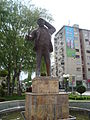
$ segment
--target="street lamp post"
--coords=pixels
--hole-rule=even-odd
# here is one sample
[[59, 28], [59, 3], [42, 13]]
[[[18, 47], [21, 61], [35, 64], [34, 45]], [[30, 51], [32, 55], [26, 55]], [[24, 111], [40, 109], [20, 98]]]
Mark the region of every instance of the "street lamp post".
[[73, 92], [73, 78], [72, 80], [72, 94]]
[[67, 92], [68, 80], [69, 80], [68, 77], [69, 79], [69, 74], [64, 74], [63, 76], [65, 84], [65, 91]]

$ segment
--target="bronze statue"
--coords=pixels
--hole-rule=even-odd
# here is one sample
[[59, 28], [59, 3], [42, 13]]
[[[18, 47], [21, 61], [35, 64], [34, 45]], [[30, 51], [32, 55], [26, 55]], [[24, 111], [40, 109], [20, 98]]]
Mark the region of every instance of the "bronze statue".
[[51, 36], [56, 30], [53, 26], [43, 19], [41, 18], [40, 18], [37, 20], [37, 24], [40, 26], [30, 34], [28, 35], [26, 35], [26, 39], [29, 40], [34, 40], [35, 44], [34, 49], [36, 52], [36, 76], [40, 76], [40, 72], [41, 62], [42, 56], [44, 56], [44, 59], [46, 64], [47, 76], [50, 76], [51, 75], [50, 68], [50, 52], [53, 52], [53, 47], [51, 41]]

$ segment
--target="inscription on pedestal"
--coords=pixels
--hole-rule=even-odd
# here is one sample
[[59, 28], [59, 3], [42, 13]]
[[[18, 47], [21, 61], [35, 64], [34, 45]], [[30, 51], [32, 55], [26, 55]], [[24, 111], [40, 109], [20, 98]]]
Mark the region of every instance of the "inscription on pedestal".
[[32, 92], [35, 93], [59, 93], [59, 83], [58, 78], [54, 77], [37, 77], [38, 78], [34, 78], [32, 81]]

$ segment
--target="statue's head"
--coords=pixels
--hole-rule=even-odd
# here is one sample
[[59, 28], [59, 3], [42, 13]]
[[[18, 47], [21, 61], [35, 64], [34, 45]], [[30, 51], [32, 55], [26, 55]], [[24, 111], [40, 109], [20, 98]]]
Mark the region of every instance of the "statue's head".
[[43, 27], [45, 24], [45, 20], [41, 18], [40, 17], [37, 21], [37, 24], [41, 27]]

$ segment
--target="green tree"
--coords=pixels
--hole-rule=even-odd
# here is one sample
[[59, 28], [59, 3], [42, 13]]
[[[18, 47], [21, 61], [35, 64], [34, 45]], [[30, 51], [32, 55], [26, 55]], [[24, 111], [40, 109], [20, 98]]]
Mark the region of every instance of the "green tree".
[[8, 95], [10, 95], [11, 91], [13, 95], [13, 93], [15, 84], [15, 80], [17, 80], [17, 92], [20, 96], [21, 94], [20, 83], [20, 79], [19, 79], [21, 71], [27, 71], [31, 72], [35, 70], [35, 54], [33, 50], [33, 43], [27, 41], [26, 42], [24, 38], [26, 33], [29, 32], [30, 32], [37, 26], [36, 22], [39, 17], [39, 16], [43, 16], [49, 20], [51, 20], [52, 17], [49, 15], [45, 9], [37, 8], [36, 7], [31, 5], [31, 4], [27, 6], [28, 5], [24, 5], [20, 2], [14, 2], [11, 0], [1, 0], [0, 3], [0, 15], [1, 13], [0, 20], [0, 57], [0, 66], [7, 70], [8, 72], [7, 81]]

